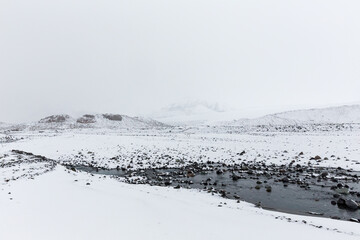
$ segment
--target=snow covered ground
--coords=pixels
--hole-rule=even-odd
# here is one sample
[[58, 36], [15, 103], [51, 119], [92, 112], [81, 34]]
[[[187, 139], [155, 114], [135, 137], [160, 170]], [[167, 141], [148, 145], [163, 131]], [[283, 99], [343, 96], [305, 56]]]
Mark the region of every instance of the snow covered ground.
[[110, 239], [114, 238], [133, 239], [219, 239], [226, 238], [263, 239], [360, 239], [359, 223], [322, 218], [295, 215], [263, 210], [249, 203], [226, 199], [197, 190], [177, 189], [144, 185], [130, 185], [113, 178], [68, 170], [62, 164], [79, 164], [110, 168], [121, 167], [131, 169], [158, 167], [179, 167], [193, 163], [211, 161], [231, 164], [255, 161], [278, 164], [288, 164], [293, 161], [297, 164], [330, 167], [338, 167], [360, 171], [360, 133], [358, 128], [333, 129], [324, 124], [326, 131], [287, 132], [281, 131], [249, 131], [237, 132], [225, 126], [179, 127], [159, 126], [156, 122], [150, 127], [143, 128], [143, 123], [152, 125], [150, 120], [143, 120], [139, 126], [131, 130], [130, 118], [127, 127], [104, 127], [103, 121], [108, 125], [101, 115], [96, 117], [102, 126], [79, 128], [64, 128], [61, 124], [56, 127], [52, 124], [38, 128], [36, 124], [10, 132], [8, 126], [0, 133], [0, 239]]
[[[198, 131], [171, 133], [167, 131], [124, 132], [108, 131], [99, 131], [91, 129], [85, 131], [57, 132], [39, 134], [35, 132], [16, 133], [13, 137], [21, 140], [7, 143], [2, 145], [0, 154], [14, 149], [21, 150], [48, 157], [63, 163], [82, 164], [91, 163], [96, 166], [110, 168], [123, 167], [136, 168], [159, 167], [165, 166], [170, 167], [182, 166], [195, 161], [200, 162], [212, 161], [230, 164], [252, 161], [264, 161], [277, 164], [288, 164], [294, 160], [299, 164], [306, 164], [310, 162], [316, 165], [328, 167], [341, 167], [360, 171], [360, 135], [358, 131], [327, 132], [297, 133], [250, 133], [240, 134], [210, 133]], [[321, 157], [321, 160], [309, 160], [317, 155]], [[245, 154], [240, 157], [236, 154], [245, 150]]]
[[127, 239], [222, 239], [226, 238], [263, 239], [359, 239], [360, 235], [359, 225], [356, 223], [312, 217], [298, 216], [262, 210], [254, 207], [250, 204], [243, 202], [238, 203], [194, 190], [175, 189], [140, 185], [130, 185], [105, 177], [94, 176], [84, 173], [75, 173], [58, 166], [54, 171], [37, 177], [32, 180], [20, 180], [1, 184], [0, 199], [0, 209], [1, 213], [0, 224], [1, 228], [0, 239], [112, 239], [116, 238]]

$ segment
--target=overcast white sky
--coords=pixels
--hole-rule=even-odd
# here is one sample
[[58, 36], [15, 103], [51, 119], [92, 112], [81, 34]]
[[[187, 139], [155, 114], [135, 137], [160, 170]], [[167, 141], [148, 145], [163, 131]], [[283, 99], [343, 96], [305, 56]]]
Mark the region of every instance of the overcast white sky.
[[195, 100], [203, 100], [213, 103], [217, 102], [235, 108], [287, 106], [313, 106], [360, 102], [360, 1], [304, 0], [293, 1], [289, 0], [216, 0], [51, 0], [0, 0], [0, 121], [15, 122], [34, 120], [54, 113], [99, 112], [125, 113], [132, 115], [152, 112], [170, 104]]

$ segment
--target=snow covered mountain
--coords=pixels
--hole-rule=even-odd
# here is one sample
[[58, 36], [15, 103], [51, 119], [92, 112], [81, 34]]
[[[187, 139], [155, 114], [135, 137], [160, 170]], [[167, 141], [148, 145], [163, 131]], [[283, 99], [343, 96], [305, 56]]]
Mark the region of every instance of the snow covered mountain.
[[241, 119], [229, 122], [225, 125], [232, 125], [236, 126], [245, 125], [287, 125], [310, 124], [330, 124], [353, 123], [360, 123], [360, 105], [346, 105], [344, 106], [316, 109], [298, 110], [290, 111], [267, 115], [259, 118], [251, 119]]
[[275, 114], [274, 116], [298, 121], [312, 123], [310, 122], [317, 123], [360, 123], [360, 105], [351, 105], [349, 106], [345, 105], [345, 106], [325, 108], [321, 109], [315, 109], [303, 110], [291, 111]]
[[343, 106], [313, 109], [296, 110], [277, 113], [255, 118], [242, 118], [240, 117], [248, 115], [249, 111], [228, 111], [216, 104], [212, 105], [205, 102], [193, 102], [180, 105], [172, 105], [151, 116], [152, 118], [162, 122], [174, 125], [178, 125], [197, 126], [201, 125], [224, 126], [245, 126], [268, 125], [288, 125], [311, 124], [327, 124], [360, 123], [360, 105], [347, 105]]
[[212, 105], [204, 102], [194, 102], [181, 105], [172, 105], [155, 114], [151, 115], [151, 118], [137, 117], [131, 117], [126, 115], [112, 114], [86, 114], [76, 118], [65, 114], [48, 116], [36, 122], [12, 125], [13, 124], [0, 123], [0, 130], [13, 129], [20, 130], [24, 129], [35, 130], [58, 129], [79, 129], [83, 128], [108, 129], [128, 129], [159, 128], [166, 127], [170, 125], [176, 125], [199, 126], [203, 125], [220, 126], [257, 126], [261, 125], [278, 126], [288, 126], [318, 124], [360, 124], [360, 105], [348, 105], [335, 107], [289, 111], [271, 114], [256, 118], [238, 118], [244, 114], [238, 111], [226, 111], [217, 104]]

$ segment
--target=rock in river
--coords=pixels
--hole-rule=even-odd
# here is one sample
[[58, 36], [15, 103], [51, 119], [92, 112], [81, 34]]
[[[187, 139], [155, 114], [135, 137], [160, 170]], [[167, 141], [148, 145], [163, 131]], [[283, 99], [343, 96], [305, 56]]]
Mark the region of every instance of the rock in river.
[[359, 207], [357, 203], [353, 200], [351, 199], [349, 199], [345, 201], [345, 203], [346, 207], [353, 210], [357, 210]]

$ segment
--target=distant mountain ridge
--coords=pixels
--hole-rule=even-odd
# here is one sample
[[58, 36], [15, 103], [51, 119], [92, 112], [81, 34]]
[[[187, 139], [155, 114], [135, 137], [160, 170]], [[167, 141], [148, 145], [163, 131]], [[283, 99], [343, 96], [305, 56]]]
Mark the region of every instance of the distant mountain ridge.
[[314, 109], [295, 110], [266, 115], [262, 117], [258, 118], [250, 119], [240, 119], [232, 121], [226, 123], [226, 125], [287, 125], [310, 124], [327, 124], [356, 123], [360, 123], [360, 105], [347, 105], [343, 106]]
[[289, 111], [281, 113], [275, 114], [273, 115], [280, 117], [295, 120], [306, 122], [323, 123], [360, 123], [360, 105], [344, 105], [344, 106], [324, 108], [320, 109], [313, 109], [305, 110]]
[[287, 125], [310, 124], [321, 124], [332, 123], [336, 124], [343, 123], [360, 123], [360, 104], [354, 105], [347, 105], [335, 107], [320, 108], [286, 111], [262, 116], [255, 118], [239, 118], [239, 116], [247, 115], [245, 111], [227, 111], [219, 106], [218, 104], [210, 104], [200, 101], [196, 101], [183, 104], [173, 104], [159, 112], [152, 115], [151, 117], [159, 121], [169, 124], [176, 125], [199, 126], [203, 125], [222, 126], [230, 125], [237, 126], [273, 125]]
[[14, 124], [0, 123], [0, 129], [27, 129], [31, 130], [62, 129], [93, 128], [100, 129], [129, 129], [158, 128], [167, 127], [173, 125], [202, 126], [208, 125], [213, 126], [257, 126], [261, 125], [274, 126], [290, 126], [316, 124], [360, 124], [360, 105], [347, 105], [335, 107], [294, 110], [271, 114], [256, 118], [236, 118], [240, 112], [231, 112], [224, 111], [215, 105], [210, 105], [199, 102], [193, 104], [181, 105], [173, 105], [167, 109], [170, 111], [161, 112], [152, 116], [151, 118], [139, 117], [131, 117], [126, 115], [114, 114], [85, 114], [80, 117], [75, 118], [66, 114], [54, 115], [46, 117], [36, 122], [21, 124]]

